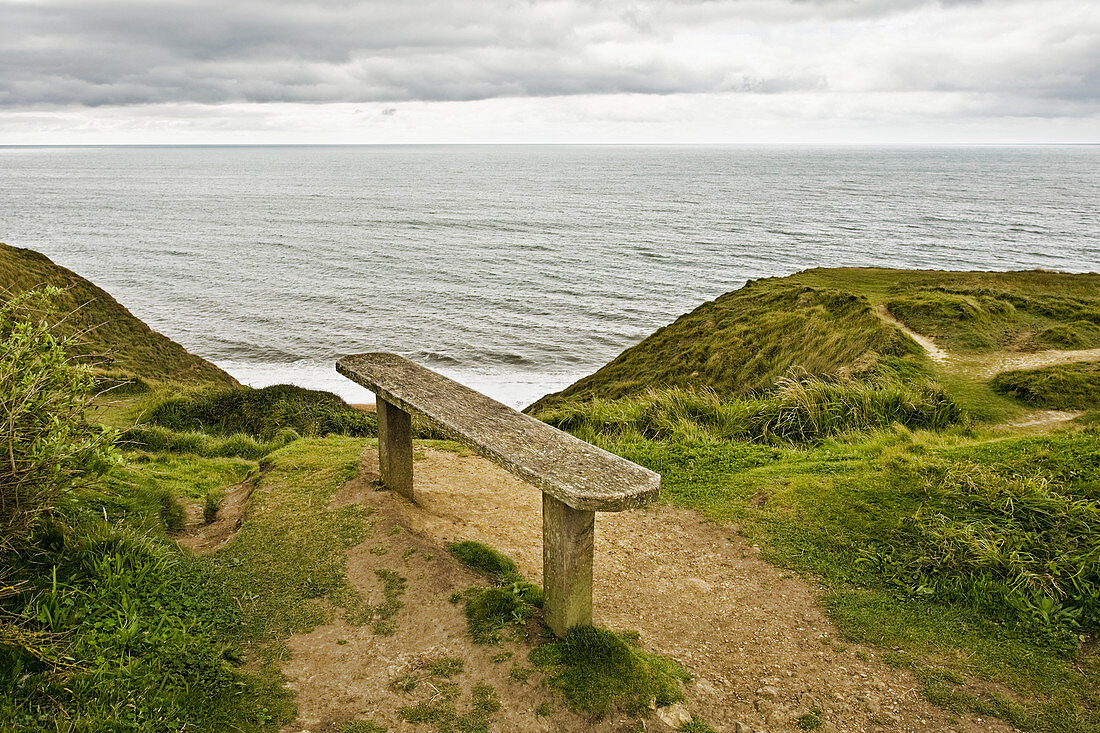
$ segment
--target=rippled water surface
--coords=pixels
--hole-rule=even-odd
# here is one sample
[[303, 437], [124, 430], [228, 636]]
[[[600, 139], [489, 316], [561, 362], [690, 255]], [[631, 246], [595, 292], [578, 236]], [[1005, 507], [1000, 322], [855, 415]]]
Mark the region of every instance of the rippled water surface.
[[331, 369], [341, 354], [378, 350], [399, 352], [519, 406], [594, 370], [662, 324], [753, 277], [788, 274], [808, 267], [846, 265], [999, 270], [1041, 267], [1070, 271], [1100, 270], [1100, 147], [961, 148], [443, 147], [0, 148], [0, 242], [39, 250], [97, 283], [152, 326], [253, 385], [285, 380], [334, 390], [355, 401], [367, 395]]

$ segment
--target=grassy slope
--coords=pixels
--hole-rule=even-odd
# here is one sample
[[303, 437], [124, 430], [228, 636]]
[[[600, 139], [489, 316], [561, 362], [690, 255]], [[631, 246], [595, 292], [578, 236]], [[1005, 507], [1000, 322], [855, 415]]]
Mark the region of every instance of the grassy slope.
[[[932, 378], [980, 422], [997, 422], [1025, 408], [1020, 402], [995, 392], [987, 379], [968, 372], [970, 361], [995, 352], [1096, 347], [1093, 324], [1100, 324], [1100, 276], [1047, 273], [947, 273], [850, 268], [809, 270], [787, 278], [759, 281], [686, 315], [563, 392], [540, 400], [531, 411], [553, 419], [610, 450], [662, 473], [664, 498], [723, 522], [736, 522], [740, 531], [761, 544], [772, 561], [824, 582], [826, 605], [847, 639], [888, 648], [887, 661], [911, 668], [930, 700], [951, 708], [1001, 717], [1026, 730], [1080, 732], [1100, 729], [1100, 654], [1088, 644], [1075, 652], [1076, 634], [1097, 630], [1096, 599], [1100, 442], [1095, 431], [1015, 438], [973, 427], [926, 433], [898, 427], [799, 444], [755, 445], [731, 439], [705, 421], [709, 413], [678, 388], [705, 387], [718, 393], [702, 402], [727, 402], [771, 387], [790, 365], [823, 376], [869, 373], [883, 379]], [[879, 305], [964, 357], [945, 369], [926, 360], [872, 313]], [[1059, 367], [1058, 391], [1081, 393], [1079, 382], [1092, 377], [1092, 366], [1074, 368], [1072, 391]], [[662, 400], [678, 408], [660, 410]]]
[[905, 380], [930, 376], [944, 386], [955, 400], [979, 420], [1000, 421], [1019, 411], [1019, 404], [994, 392], [985, 380], [938, 368], [927, 360], [914, 342], [876, 317], [872, 308], [884, 305], [916, 331], [934, 336], [946, 348], [968, 354], [987, 354], [997, 350], [1071, 349], [1100, 347], [1100, 275], [1034, 271], [999, 273], [895, 270], [876, 268], [815, 268], [787, 277], [758, 280], [705, 304], [643, 340], [604, 367], [558, 393], [545, 396], [527, 409], [534, 414], [570, 403], [635, 396], [653, 388], [705, 388], [729, 398], [770, 390], [791, 367], [821, 376], [902, 374]]
[[0, 244], [0, 296], [46, 285], [55, 286], [65, 290], [58, 307], [61, 313], [75, 311], [60, 327], [61, 333], [76, 334], [81, 354], [105, 355], [105, 369], [148, 380], [235, 385], [237, 381], [213, 364], [188, 352], [180, 345], [151, 329], [103, 290], [75, 273], [55, 264], [43, 255], [34, 251]]
[[1100, 656], [1095, 649], [1065, 650], [1076, 638], [1058, 623], [1065, 614], [1080, 612], [1068, 601], [1045, 605], [1039, 592], [1008, 590], [1049, 570], [1055, 583], [1096, 587], [1097, 500], [1100, 496], [1100, 441], [1096, 432], [1005, 439], [999, 435], [915, 433], [902, 429], [825, 441], [809, 449], [728, 442], [657, 441], [636, 438], [596, 441], [603, 447], [661, 473], [663, 499], [733, 526], [763, 548], [768, 560], [823, 583], [825, 603], [846, 640], [879, 646], [888, 662], [912, 669], [929, 700], [953, 709], [999, 716], [1026, 730], [1082, 733], [1100, 728]]
[[883, 358], [909, 361], [911, 368], [924, 363], [919, 345], [875, 316], [866, 297], [826, 286], [805, 286], [793, 281], [772, 279], [753, 282], [702, 306], [658, 331], [593, 374], [558, 393], [543, 398], [529, 408], [534, 412], [570, 399], [617, 398], [638, 394], [652, 387], [709, 388], [724, 396], [742, 396], [770, 389], [778, 378], [795, 366], [817, 376], [874, 369]]

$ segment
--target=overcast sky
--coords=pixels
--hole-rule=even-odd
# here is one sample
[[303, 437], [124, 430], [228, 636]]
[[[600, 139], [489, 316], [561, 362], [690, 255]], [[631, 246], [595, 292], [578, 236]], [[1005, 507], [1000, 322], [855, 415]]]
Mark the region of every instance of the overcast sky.
[[201, 0], [0, 0], [0, 144], [165, 143], [606, 142], [1100, 142], [1100, 0], [563, 0], [418, 2]]

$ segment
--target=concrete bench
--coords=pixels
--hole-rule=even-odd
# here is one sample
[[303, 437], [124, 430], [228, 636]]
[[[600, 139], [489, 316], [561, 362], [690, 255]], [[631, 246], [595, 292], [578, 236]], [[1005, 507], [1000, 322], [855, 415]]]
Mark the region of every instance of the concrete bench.
[[546, 623], [560, 637], [573, 626], [592, 623], [594, 511], [620, 511], [649, 504], [659, 496], [660, 475], [580, 440], [394, 353], [369, 353], [344, 357], [337, 362], [336, 371], [377, 394], [380, 475], [385, 485], [414, 501], [411, 413], [421, 414], [436, 428], [543, 491], [543, 514], [544, 608]]

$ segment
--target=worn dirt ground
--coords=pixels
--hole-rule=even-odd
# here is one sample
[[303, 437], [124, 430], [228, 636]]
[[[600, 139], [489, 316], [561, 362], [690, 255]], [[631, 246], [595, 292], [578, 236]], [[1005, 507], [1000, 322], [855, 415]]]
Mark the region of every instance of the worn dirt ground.
[[[873, 649], [843, 644], [816, 601], [819, 589], [762, 561], [756, 549], [731, 529], [707, 522], [692, 512], [660, 505], [646, 510], [597, 515], [595, 622], [617, 629], [638, 630], [645, 647], [678, 660], [693, 674], [684, 708], [660, 711], [644, 721], [645, 730], [671, 730], [689, 712], [704, 718], [719, 731], [798, 731], [797, 717], [818, 710], [826, 731], [1010, 731], [1001, 721], [956, 716], [927, 703], [910, 675], [881, 663]], [[498, 731], [630, 731], [631, 721], [621, 717], [587, 721], [568, 712], [535, 673], [524, 683], [531, 638], [497, 647], [472, 644], [460, 608], [447, 600], [451, 593], [479, 581], [446, 553], [444, 543], [468, 538], [484, 542], [511, 556], [530, 580], [541, 581], [541, 498], [538, 491], [477, 456], [422, 448], [415, 470], [416, 506], [374, 486], [378, 461], [374, 450], [365, 454], [362, 473], [339, 492], [336, 502], [364, 504], [375, 523], [369, 538], [349, 552], [348, 577], [371, 604], [382, 598], [375, 570], [395, 569], [409, 581], [394, 636], [375, 636], [368, 627], [338, 621], [290, 639], [291, 656], [283, 668], [299, 704], [299, 718], [287, 731], [330, 731], [349, 721], [370, 719], [395, 731], [434, 730], [402, 721], [399, 708], [435, 697], [443, 682], [424, 671], [427, 661], [443, 655], [463, 658], [465, 671], [455, 678], [465, 692], [458, 702], [461, 713], [474, 683], [491, 683], [503, 703], [489, 727]], [[409, 672], [420, 681], [411, 693], [393, 689], [390, 681]], [[554, 701], [551, 715], [536, 715], [539, 704]]]
[[244, 509], [254, 487], [253, 481], [246, 480], [227, 488], [219, 504], [218, 511], [213, 522], [206, 524], [203, 520], [203, 503], [195, 501], [185, 506], [186, 518], [186, 529], [175, 536], [177, 543], [194, 554], [207, 554], [215, 551], [232, 539], [242, 524]]

